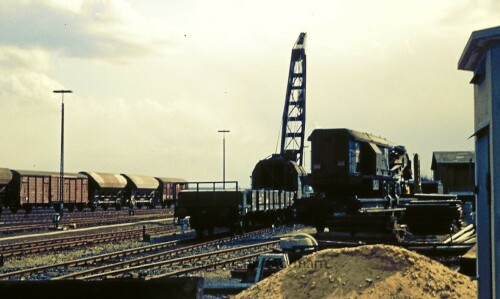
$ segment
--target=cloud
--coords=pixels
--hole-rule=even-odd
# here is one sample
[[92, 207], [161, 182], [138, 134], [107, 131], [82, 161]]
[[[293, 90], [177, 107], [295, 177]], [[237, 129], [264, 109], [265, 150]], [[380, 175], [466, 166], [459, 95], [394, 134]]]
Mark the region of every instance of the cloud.
[[47, 73], [50, 69], [50, 62], [48, 53], [40, 49], [27, 50], [14, 47], [0, 47], [0, 97], [2, 100], [0, 106], [4, 105], [8, 102], [25, 103], [40, 103], [50, 99], [49, 92], [62, 86], [60, 82], [50, 77]]
[[115, 62], [122, 62], [154, 52], [155, 47], [164, 43], [155, 37], [158, 20], [148, 20], [137, 13], [128, 5], [121, 1], [92, 1], [84, 1], [78, 11], [43, 1], [27, 1], [23, 2], [9, 1], [0, 3], [0, 44], [28, 48], [37, 47], [57, 52], [69, 57], [100, 59]]
[[448, 26], [450, 30], [463, 31], [465, 27], [470, 30], [471, 26], [475, 30], [494, 26], [498, 26], [498, 18], [500, 18], [500, 2], [496, 0], [466, 0], [464, 1], [459, 1], [453, 2], [453, 5], [443, 13], [443, 16], [440, 21], [440, 25]]

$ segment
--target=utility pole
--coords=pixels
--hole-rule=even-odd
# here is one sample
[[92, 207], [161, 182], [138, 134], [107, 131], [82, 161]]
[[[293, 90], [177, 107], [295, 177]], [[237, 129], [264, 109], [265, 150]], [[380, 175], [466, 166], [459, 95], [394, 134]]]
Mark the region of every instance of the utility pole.
[[228, 130], [220, 130], [217, 132], [222, 133], [223, 133], [223, 189], [225, 189], [225, 134], [231, 132]]
[[58, 198], [60, 202], [60, 207], [59, 214], [62, 218], [64, 211], [63, 213], [64, 207], [64, 94], [67, 93], [72, 93], [72, 90], [54, 90], [53, 93], [58, 93], [62, 94], [61, 115], [61, 141], [60, 164], [60, 168], [59, 187], [59, 191]]

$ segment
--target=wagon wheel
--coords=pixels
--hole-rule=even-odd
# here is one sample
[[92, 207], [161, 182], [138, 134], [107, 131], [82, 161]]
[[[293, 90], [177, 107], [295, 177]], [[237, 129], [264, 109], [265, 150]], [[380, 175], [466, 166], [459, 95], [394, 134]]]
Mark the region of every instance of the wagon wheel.
[[14, 206], [9, 206], [9, 211], [10, 209], [11, 213], [16, 214], [18, 209], [18, 207]]
[[207, 226], [207, 235], [209, 236], [213, 236], [214, 232], [214, 228], [213, 226], [209, 226], [208, 228]]
[[205, 228], [200, 227], [196, 227], [198, 228], [195, 228], [196, 236], [196, 238], [200, 239], [203, 238], [205, 230]]
[[24, 206], [25, 212], [26, 214], [30, 214], [32, 211], [32, 206], [30, 205], [26, 205]]

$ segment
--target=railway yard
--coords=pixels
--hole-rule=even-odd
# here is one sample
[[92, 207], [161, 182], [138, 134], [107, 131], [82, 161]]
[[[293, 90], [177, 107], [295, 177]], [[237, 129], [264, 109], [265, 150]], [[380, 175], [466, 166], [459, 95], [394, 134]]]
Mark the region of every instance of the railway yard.
[[[226, 285], [238, 284], [238, 279], [231, 277], [231, 269], [245, 269], [248, 264], [263, 254], [276, 251], [280, 244], [280, 238], [303, 232], [314, 233], [315, 229], [300, 225], [280, 226], [235, 235], [223, 230], [214, 232], [214, 236], [197, 239], [195, 232], [188, 229], [181, 235], [178, 227], [173, 226], [172, 209], [154, 209], [152, 210], [139, 210], [133, 215], [126, 215], [121, 211], [101, 211], [67, 214], [65, 220], [60, 223], [59, 229], [54, 229], [46, 219], [50, 217], [50, 213], [38, 211], [29, 215], [3, 214], [1, 223], [0, 254], [3, 264], [0, 270], [0, 281], [48, 281], [71, 280], [88, 281], [118, 279], [132, 279], [144, 281], [183, 276], [203, 277], [206, 288], [205, 294], [214, 293], [213, 286], [226, 286], [208, 297], [225, 297], [236, 292]], [[266, 279], [263, 287], [252, 287], [241, 296], [280, 296], [279, 286], [283, 284], [293, 284], [293, 279], [298, 284], [315, 276], [314, 271], [323, 271], [325, 267], [299, 267], [306, 264], [300, 262], [290, 265], [307, 274], [296, 275], [286, 274], [289, 282], [281, 282], [272, 287]], [[466, 276], [456, 272], [456, 263], [448, 263], [449, 268], [416, 253], [404, 253], [431, 264], [440, 271], [444, 268], [462, 281], [467, 281]], [[319, 247], [348, 247], [365, 248], [362, 243], [334, 242], [322, 240]], [[364, 294], [351, 286], [355, 291], [346, 288], [344, 283], [344, 291], [337, 290], [337, 294]], [[439, 294], [439, 290], [428, 287], [429, 292], [423, 292], [423, 297]], [[307, 289], [313, 295], [333, 290], [321, 290]], [[384, 251], [389, 255], [393, 251], [408, 251], [389, 247]], [[357, 251], [364, 253], [363, 249], [350, 249], [351, 255], [355, 256]], [[474, 285], [467, 284], [468, 294], [474, 291]], [[267, 288], [273, 289], [262, 293], [255, 291]], [[364, 263], [357, 257], [358, 268]], [[366, 294], [373, 294], [374, 290], [364, 291], [366, 299]], [[405, 290], [405, 294], [413, 294], [414, 290]], [[8, 229], [15, 222], [16, 230]], [[349, 280], [344, 273], [341, 279]], [[35, 229], [35, 223], [40, 225]]]
[[229, 235], [225, 232], [216, 232], [213, 237], [201, 240], [197, 239], [193, 231], [187, 230], [185, 234], [179, 234], [177, 228], [172, 225], [171, 210], [142, 210], [137, 212], [126, 221], [121, 218], [117, 225], [113, 214], [123, 214], [118, 211], [97, 211], [94, 215], [100, 221], [91, 226], [85, 217], [70, 214], [67, 221], [81, 227], [85, 224], [85, 228], [74, 228], [56, 231], [52, 229], [40, 227], [33, 229], [33, 221], [44, 223], [41, 218], [49, 216], [45, 213], [35, 213], [28, 216], [2, 215], [2, 226], [6, 228], [11, 221], [16, 223], [17, 230], [4, 229], [0, 238], [0, 254], [3, 258], [3, 265], [0, 269], [0, 280], [20, 281], [43, 280], [89, 280], [119, 278], [141, 278], [146, 280], [202, 272], [213, 273], [215, 269], [228, 269], [233, 265], [242, 265], [261, 254], [269, 252], [279, 245], [278, 237], [292, 231], [294, 227], [284, 227], [259, 230], [239, 235]]
[[[53, 297], [55, 291], [65, 288], [79, 298], [99, 297], [101, 290], [114, 292], [112, 297], [207, 297], [276, 298], [470, 298], [476, 291], [475, 255], [463, 261], [477, 242], [471, 182], [474, 153], [440, 152], [435, 164], [463, 162], [466, 172], [449, 168], [439, 180], [422, 180], [418, 153], [411, 158], [405, 146], [395, 145], [381, 136], [345, 128], [314, 129], [309, 137], [311, 172], [307, 172], [304, 166], [306, 87], [306, 34], [301, 32], [292, 50], [282, 127], [280, 151], [257, 162], [251, 174], [251, 188], [242, 188], [236, 180], [191, 182], [185, 179], [87, 171], [75, 173], [31, 171], [0, 168], [0, 213], [0, 249], [0, 286], [7, 295]], [[446, 174], [460, 186], [446, 184]]]

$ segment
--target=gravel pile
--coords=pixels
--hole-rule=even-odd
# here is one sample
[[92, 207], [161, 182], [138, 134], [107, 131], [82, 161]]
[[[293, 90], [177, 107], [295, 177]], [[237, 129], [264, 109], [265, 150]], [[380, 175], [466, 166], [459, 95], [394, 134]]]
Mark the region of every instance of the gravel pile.
[[282, 271], [262, 281], [239, 294], [235, 298], [475, 298], [477, 286], [470, 278], [454, 271], [441, 264], [426, 257], [398, 247], [382, 245], [371, 245], [354, 248], [324, 250], [305, 257]]

